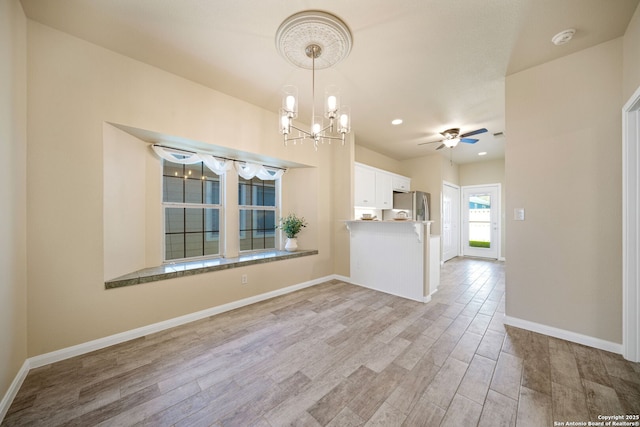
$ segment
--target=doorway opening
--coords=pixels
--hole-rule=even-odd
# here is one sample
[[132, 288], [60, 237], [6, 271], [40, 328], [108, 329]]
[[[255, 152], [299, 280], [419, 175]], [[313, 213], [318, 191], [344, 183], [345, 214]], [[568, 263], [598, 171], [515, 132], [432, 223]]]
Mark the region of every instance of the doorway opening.
[[488, 185], [468, 186], [462, 187], [462, 255], [486, 258], [498, 259], [499, 255], [500, 205], [500, 197], [501, 191], [500, 184], [492, 184]]

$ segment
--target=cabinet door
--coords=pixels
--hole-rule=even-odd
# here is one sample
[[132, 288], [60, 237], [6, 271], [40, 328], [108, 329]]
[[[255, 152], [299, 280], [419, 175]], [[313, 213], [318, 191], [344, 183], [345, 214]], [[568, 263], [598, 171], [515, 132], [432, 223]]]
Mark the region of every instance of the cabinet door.
[[399, 176], [394, 176], [393, 175], [392, 180], [393, 191], [405, 192], [409, 192], [410, 190], [410, 178], [407, 178]]
[[355, 196], [354, 205], [357, 207], [375, 207], [376, 191], [376, 175], [374, 171], [370, 169], [360, 167], [356, 164], [355, 168], [354, 181], [354, 190]]
[[393, 198], [392, 179], [391, 175], [384, 173], [376, 172], [375, 177], [376, 206], [379, 209], [392, 209], [393, 205]]

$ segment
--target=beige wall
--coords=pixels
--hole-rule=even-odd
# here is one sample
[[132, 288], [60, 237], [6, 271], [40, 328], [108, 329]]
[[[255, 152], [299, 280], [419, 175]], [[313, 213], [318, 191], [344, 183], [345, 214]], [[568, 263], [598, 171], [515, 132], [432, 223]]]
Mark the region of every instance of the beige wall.
[[501, 221], [500, 252], [499, 256], [503, 259], [506, 258], [505, 252], [506, 244], [506, 196], [505, 173], [505, 163], [504, 159], [496, 159], [487, 161], [471, 163], [459, 165], [459, 186], [491, 184], [501, 183], [500, 209]]
[[27, 139], [26, 124], [26, 43], [27, 37], [25, 16], [18, 0], [0, 0], [0, 95], [0, 146], [2, 150], [0, 157], [0, 400], [4, 395], [27, 357], [27, 313], [26, 298], [27, 294], [26, 239], [26, 187], [27, 177], [26, 144]]
[[402, 169], [401, 162], [362, 146], [356, 144], [355, 149], [355, 161], [364, 164], [380, 169], [402, 175], [404, 175]]
[[[348, 174], [335, 174], [331, 175], [331, 182], [333, 191], [332, 202], [333, 217], [335, 220], [333, 226], [333, 232], [332, 251], [334, 263], [334, 273], [346, 277], [350, 277], [350, 235], [343, 220], [347, 219], [351, 219], [354, 211], [354, 177], [352, 172]], [[346, 170], [353, 171], [355, 158], [355, 150], [357, 146], [354, 143], [354, 136], [350, 134], [350, 142], [339, 150], [333, 151], [333, 165], [336, 170]]]
[[[28, 21], [28, 74], [30, 89], [28, 97], [29, 133], [28, 239], [29, 255], [28, 286], [28, 355], [33, 356], [273, 290], [333, 274], [332, 246], [345, 235], [332, 216], [334, 205], [348, 203], [323, 183], [349, 180], [353, 154], [349, 149], [344, 151], [346, 160], [334, 162], [333, 154], [324, 147], [316, 153], [311, 145], [284, 148], [278, 133], [273, 131], [277, 115], [36, 23]], [[120, 124], [311, 166], [310, 172], [294, 171], [284, 176], [283, 191], [302, 193], [301, 199], [283, 193], [283, 210], [299, 209], [310, 223], [300, 236], [300, 247], [312, 246], [319, 250], [319, 255], [111, 290], [104, 290], [105, 261], [104, 216], [118, 214], [103, 202], [104, 192], [110, 187], [103, 182], [117, 171], [105, 170], [104, 122]], [[248, 274], [249, 285], [240, 286], [241, 274]], [[338, 144], [330, 150], [345, 149]]]
[[621, 343], [621, 109], [623, 39], [619, 38], [507, 77], [506, 82], [506, 120], [509, 139], [506, 149], [507, 213], [515, 208], [526, 208], [526, 221], [515, 221], [507, 214], [506, 315], [616, 343]]
[[446, 181], [453, 184], [459, 185], [459, 171], [460, 165], [448, 159], [443, 155], [436, 155], [440, 157], [441, 167], [441, 180]]
[[627, 101], [640, 86], [640, 4], [636, 10], [626, 30], [623, 40], [623, 105]]
[[[147, 222], [157, 224], [161, 212], [146, 211], [147, 194], [157, 197], [155, 205], [159, 207], [160, 194], [147, 187], [147, 182], [160, 181], [160, 163], [155, 158], [149, 165], [158, 164], [155, 173], [147, 174], [147, 161], [152, 155], [146, 143], [105, 122], [103, 137], [103, 190], [104, 280], [109, 280], [148, 267], [161, 264], [162, 258], [161, 250], [151, 254], [153, 246], [147, 243], [147, 237], [151, 237], [154, 233], [147, 233]], [[162, 248], [158, 241], [155, 246]]]

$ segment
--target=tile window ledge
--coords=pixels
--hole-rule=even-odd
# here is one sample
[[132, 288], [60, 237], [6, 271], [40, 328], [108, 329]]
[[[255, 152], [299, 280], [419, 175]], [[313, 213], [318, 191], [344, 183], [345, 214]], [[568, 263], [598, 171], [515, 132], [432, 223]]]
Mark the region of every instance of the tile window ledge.
[[247, 254], [234, 258], [221, 258], [206, 260], [167, 264], [160, 266], [143, 269], [132, 273], [109, 280], [105, 282], [105, 289], [112, 289], [157, 281], [205, 273], [254, 265], [307, 256], [318, 254], [318, 250], [299, 250], [294, 252], [278, 251], [271, 251]]

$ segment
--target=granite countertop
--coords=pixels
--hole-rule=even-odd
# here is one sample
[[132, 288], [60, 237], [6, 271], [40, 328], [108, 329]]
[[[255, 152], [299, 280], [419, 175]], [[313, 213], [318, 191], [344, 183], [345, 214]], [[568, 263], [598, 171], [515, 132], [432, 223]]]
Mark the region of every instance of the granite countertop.
[[200, 274], [227, 269], [243, 267], [250, 265], [259, 264], [289, 259], [318, 254], [318, 250], [298, 250], [294, 252], [280, 251], [270, 251], [245, 254], [235, 258], [218, 258], [186, 262], [172, 263], [168, 263], [160, 266], [143, 269], [106, 281], [105, 282], [105, 289], [110, 289], [169, 279], [191, 275]]

